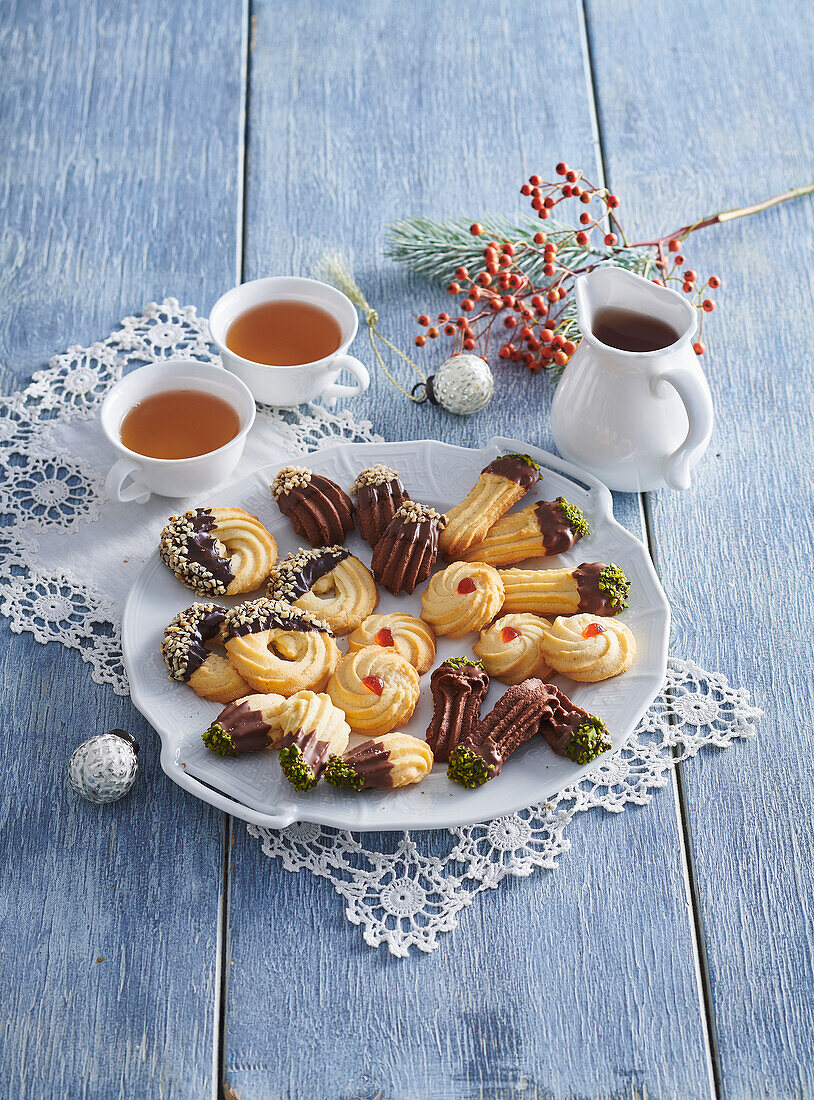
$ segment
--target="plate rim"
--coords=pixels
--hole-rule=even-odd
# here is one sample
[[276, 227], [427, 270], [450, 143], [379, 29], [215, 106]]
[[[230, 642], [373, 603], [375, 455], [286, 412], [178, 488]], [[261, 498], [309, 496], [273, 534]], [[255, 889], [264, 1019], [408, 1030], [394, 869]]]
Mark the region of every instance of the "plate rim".
[[[175, 744], [153, 719], [150, 699], [131, 674], [134, 663], [131, 646], [132, 622], [142, 593], [145, 575], [156, 570], [155, 555], [147, 559], [129, 589], [122, 618], [122, 652], [133, 704], [155, 731], [161, 742], [160, 762], [163, 771], [173, 782], [208, 804], [259, 827], [280, 829], [299, 822], [321, 825], [358, 832], [385, 832], [462, 827], [478, 823], [483, 815], [466, 811], [466, 797], [456, 799], [443, 823], [401, 820], [382, 822], [366, 820], [355, 825], [339, 820], [323, 807], [283, 798], [275, 813], [260, 811], [213, 787], [188, 772], [175, 757]], [[642, 560], [654, 590], [656, 607], [662, 614], [661, 629], [657, 638], [660, 678], [655, 687], [643, 693], [644, 702], [637, 711], [630, 730], [621, 745], [596, 759], [603, 762], [610, 753], [621, 751], [661, 689], [667, 668], [671, 613], [670, 606], [646, 545], [614, 518], [612, 493], [599, 479], [577, 466], [533, 444], [510, 437], [492, 436], [481, 447], [463, 446], [433, 439], [363, 442], [341, 440], [310, 453], [329, 456], [332, 451], [412, 446], [437, 445], [475, 455], [493, 448], [521, 450], [543, 465], [588, 488], [597, 516], [640, 548]], [[217, 488], [218, 495], [254, 477], [269, 466], [307, 460], [308, 453], [292, 455], [286, 452], [282, 458], [248, 471], [233, 481]], [[515, 805], [510, 798], [496, 816], [517, 812], [532, 804], [521, 793]], [[590, 777], [595, 767], [578, 778], [577, 782]], [[567, 789], [575, 781], [570, 778], [559, 790]]]

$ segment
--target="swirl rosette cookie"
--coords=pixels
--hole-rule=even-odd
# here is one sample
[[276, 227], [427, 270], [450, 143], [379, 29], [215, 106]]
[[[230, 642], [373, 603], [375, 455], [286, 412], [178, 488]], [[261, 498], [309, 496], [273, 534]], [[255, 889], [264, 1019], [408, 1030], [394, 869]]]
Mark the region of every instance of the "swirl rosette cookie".
[[356, 791], [372, 788], [391, 789], [418, 783], [431, 771], [433, 764], [433, 753], [424, 741], [404, 733], [389, 733], [365, 741], [343, 755], [331, 755], [325, 774], [325, 781], [337, 787]]
[[466, 657], [457, 657], [445, 659], [433, 673], [431, 679], [431, 690], [433, 702], [433, 716], [426, 733], [426, 738], [438, 762], [446, 762], [454, 748], [470, 739], [479, 722], [481, 706], [489, 690], [489, 678], [480, 662]]
[[225, 623], [225, 646], [230, 662], [251, 687], [259, 692], [291, 695], [300, 690], [322, 691], [339, 661], [340, 654], [332, 632], [326, 623], [310, 613], [281, 602], [262, 598], [239, 605], [227, 612]]
[[615, 565], [597, 562], [582, 564], [573, 569], [532, 570], [516, 569], [499, 570], [504, 587], [505, 595], [503, 612], [528, 612], [546, 615], [564, 615], [585, 612], [602, 616], [614, 616], [626, 607], [630, 584], [622, 569]]
[[454, 748], [450, 754], [447, 774], [451, 780], [469, 788], [480, 786], [500, 773], [503, 764], [514, 751], [538, 733], [542, 719], [551, 713], [551, 696], [554, 689], [534, 677], [511, 687], [499, 698], [491, 712], [483, 718], [467, 741]]
[[387, 733], [408, 721], [418, 701], [420, 690], [418, 673], [408, 661], [392, 650], [376, 646], [371, 646], [348, 654], [342, 659], [328, 683], [327, 691], [335, 705], [343, 711], [353, 732], [372, 736]]
[[281, 748], [285, 717], [288, 701], [282, 694], [248, 694], [225, 707], [202, 735], [202, 739], [207, 748], [216, 755], [233, 757], [270, 748]]
[[521, 454], [507, 454], [494, 460], [483, 469], [475, 486], [463, 500], [447, 512], [448, 522], [439, 540], [441, 550], [448, 559], [456, 559], [475, 543], [482, 542], [490, 528], [516, 503], [523, 498], [539, 479], [540, 466], [529, 456]]
[[286, 602], [315, 614], [329, 625], [336, 635], [344, 635], [358, 627], [374, 610], [378, 602], [378, 593], [373, 577], [361, 561], [341, 545], [300, 551], [287, 557], [273, 568], [268, 580], [267, 591], [270, 598]]
[[636, 644], [634, 636], [628, 627], [615, 619], [588, 614], [579, 614], [567, 617], [559, 617], [543, 632], [541, 650], [553, 670], [579, 682], [598, 682], [623, 673], [630, 668], [636, 653]]
[[580, 539], [591, 533], [582, 510], [559, 496], [554, 502], [540, 501], [517, 512], [505, 515], [490, 528], [483, 539], [457, 555], [464, 560], [485, 562], [495, 567], [503, 567], [535, 557], [556, 555], [567, 551]]
[[436, 641], [433, 629], [422, 620], [406, 613], [395, 613], [371, 615], [348, 636], [349, 652], [355, 652], [368, 646], [376, 645], [386, 648], [392, 648], [412, 665], [421, 676], [432, 667], [436, 652]]
[[441, 572], [434, 575], [422, 596], [422, 619], [430, 624], [438, 635], [460, 638], [470, 632], [479, 630], [499, 612], [504, 600], [503, 584], [497, 570], [486, 564], [478, 562], [454, 562]]
[[331, 756], [343, 753], [348, 743], [350, 728], [342, 711], [335, 706], [328, 695], [309, 692], [299, 692], [289, 700], [290, 706], [286, 716], [280, 755], [280, 763], [283, 774], [298, 791], [308, 790], [315, 786], [322, 775]]
[[347, 533], [354, 528], [354, 510], [349, 495], [335, 482], [306, 468], [292, 465], [285, 467], [278, 472], [271, 486], [271, 493], [280, 510], [290, 521], [296, 533], [307, 540], [313, 546], [325, 546], [342, 543]]
[[254, 591], [262, 586], [278, 557], [276, 541], [255, 516], [236, 508], [198, 508], [182, 514], [171, 516], [161, 533], [158, 551], [162, 560], [183, 584], [202, 595], [234, 595]]
[[502, 616], [481, 632], [479, 640], [473, 648], [489, 675], [508, 684], [518, 684], [529, 678], [545, 679], [551, 673], [551, 667], [542, 648], [545, 631], [551, 624], [547, 619], [528, 613], [515, 613]]
[[361, 471], [355, 480], [351, 490], [356, 499], [356, 524], [361, 535], [373, 549], [398, 509], [405, 501], [410, 499], [401, 481], [397, 471], [385, 465], [377, 464]]
[[209, 646], [223, 640], [222, 630], [227, 610], [213, 603], [196, 603], [177, 613], [165, 630], [161, 646], [161, 652], [171, 679], [186, 683], [202, 698], [215, 702], [228, 703], [249, 693], [249, 686], [224, 656], [212, 652]]
[[431, 507], [407, 500], [397, 511], [373, 550], [372, 569], [376, 580], [395, 595], [403, 592], [412, 593], [416, 587], [429, 577], [437, 557], [439, 533], [447, 522], [446, 517]]

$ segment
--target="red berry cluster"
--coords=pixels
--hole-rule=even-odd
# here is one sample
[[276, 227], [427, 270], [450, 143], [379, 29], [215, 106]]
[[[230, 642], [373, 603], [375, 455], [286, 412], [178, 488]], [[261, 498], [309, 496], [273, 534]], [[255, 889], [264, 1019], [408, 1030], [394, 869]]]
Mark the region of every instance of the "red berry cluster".
[[665, 285], [672, 282], [681, 282], [684, 293], [694, 296], [694, 304], [701, 312], [701, 322], [693, 349], [698, 356], [703, 355], [706, 349], [701, 339], [703, 327], [703, 314], [712, 312], [716, 307], [716, 302], [705, 294], [708, 289], [717, 290], [721, 285], [721, 277], [714, 275], [709, 277], [704, 284], [700, 283], [697, 273], [693, 269], [684, 267], [685, 257], [680, 253], [681, 243], [680, 238], [672, 237], [667, 239], [667, 255], [664, 254], [663, 242], [659, 242], [657, 264], [661, 277], [653, 281]]
[[[589, 183], [581, 172], [560, 161], [555, 168], [560, 181], [548, 182], [533, 174], [520, 190], [540, 219], [546, 221], [557, 204], [574, 199], [584, 208], [579, 215], [580, 228], [557, 234], [557, 242], [550, 240], [542, 230], [530, 240], [491, 239], [484, 248], [478, 271], [459, 266], [447, 292], [461, 298], [459, 316], [442, 311], [434, 319], [423, 313], [416, 322], [428, 331], [414, 337], [419, 348], [442, 334], [454, 337], [452, 353], [477, 350], [486, 357], [492, 336], [499, 341], [498, 357], [525, 365], [534, 374], [551, 366], [564, 367], [576, 349], [579, 331], [566, 303], [576, 277], [591, 270], [623, 241], [628, 246], [616, 215], [620, 200], [606, 189]], [[713, 276], [699, 289], [696, 273], [688, 269], [677, 273], [683, 257], [675, 256], [672, 268], [664, 257], [664, 243], [671, 254], [678, 249], [678, 240], [666, 237], [654, 243], [659, 277], [653, 281], [665, 284], [680, 277], [686, 293], [698, 293], [700, 307], [707, 312], [715, 308], [713, 300], [699, 297], [705, 289], [720, 286], [720, 280]], [[581, 266], [572, 269], [558, 257], [571, 243], [589, 252]], [[548, 282], [537, 286], [522, 268], [530, 256], [542, 261], [542, 271]], [[593, 232], [599, 230], [604, 247], [593, 258], [589, 251]], [[474, 237], [482, 236], [485, 229], [476, 221], [469, 229]], [[699, 355], [705, 351], [700, 339], [693, 347]]]

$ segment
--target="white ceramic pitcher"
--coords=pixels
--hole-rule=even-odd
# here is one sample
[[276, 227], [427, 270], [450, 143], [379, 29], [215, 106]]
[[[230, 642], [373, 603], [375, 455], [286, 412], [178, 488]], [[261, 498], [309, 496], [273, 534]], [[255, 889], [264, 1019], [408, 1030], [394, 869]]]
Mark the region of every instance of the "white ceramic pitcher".
[[[583, 339], [565, 369], [552, 403], [551, 424], [554, 441], [563, 457], [595, 474], [613, 490], [640, 491], [669, 487], [680, 491], [689, 487], [691, 470], [708, 446], [714, 421], [710, 390], [691, 345], [697, 322], [696, 309], [678, 293], [625, 270], [606, 266], [582, 276], [575, 283], [576, 306]], [[663, 349], [649, 352], [622, 351], [600, 342], [592, 332], [597, 311], [607, 308], [628, 310], [662, 320], [679, 334], [674, 343]]]

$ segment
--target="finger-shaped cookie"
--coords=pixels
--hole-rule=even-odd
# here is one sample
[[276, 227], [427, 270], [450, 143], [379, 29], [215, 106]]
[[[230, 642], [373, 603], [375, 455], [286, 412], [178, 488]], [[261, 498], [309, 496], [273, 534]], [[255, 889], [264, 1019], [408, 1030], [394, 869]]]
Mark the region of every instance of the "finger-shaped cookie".
[[267, 589], [270, 598], [284, 601], [315, 614], [329, 625], [336, 636], [345, 635], [360, 625], [374, 610], [378, 601], [378, 592], [372, 576], [363, 563], [342, 545], [304, 550], [288, 556], [274, 567], [269, 577]]
[[263, 584], [277, 559], [277, 542], [255, 516], [236, 508], [198, 508], [170, 518], [161, 533], [159, 545], [160, 557], [182, 583], [200, 594], [207, 595], [223, 594], [232, 595], [255, 591]]
[[367, 646], [376, 645], [386, 648], [392, 648], [412, 665], [420, 675], [428, 671], [434, 662], [436, 651], [435, 633], [430, 626], [420, 619], [406, 613], [395, 612], [388, 614], [371, 615], [348, 636], [349, 652], [355, 652]]
[[447, 762], [450, 753], [458, 744], [465, 743], [472, 735], [480, 720], [480, 710], [489, 688], [489, 678], [480, 662], [464, 657], [446, 659], [433, 673], [431, 679], [431, 690], [433, 702], [433, 716], [426, 733], [426, 738], [438, 762]]
[[388, 733], [365, 741], [341, 756], [335, 755], [330, 758], [325, 774], [325, 781], [337, 787], [358, 791], [371, 788], [391, 789], [418, 783], [431, 771], [433, 764], [433, 754], [430, 748], [424, 741], [404, 733]]
[[422, 618], [431, 625], [438, 635], [460, 638], [470, 632], [479, 630], [498, 613], [503, 603], [504, 597], [503, 585], [497, 570], [481, 562], [454, 562], [441, 572], [434, 575], [422, 596]]
[[489, 529], [517, 502], [526, 494], [539, 479], [540, 466], [527, 455], [508, 454], [494, 460], [483, 469], [476, 484], [465, 498], [447, 512], [448, 522], [439, 539], [440, 549], [447, 558], [456, 559], [475, 543], [483, 541]]
[[300, 690], [322, 691], [341, 657], [335, 639], [327, 624], [309, 613], [278, 601], [261, 598], [238, 606], [227, 613], [225, 625], [226, 638], [225, 645], [230, 663], [256, 691], [289, 696]]
[[551, 691], [549, 708], [540, 725], [540, 732], [555, 753], [567, 757], [579, 765], [585, 765], [612, 748], [605, 723], [598, 717], [590, 714], [575, 704], [559, 689], [547, 684]]
[[369, 735], [384, 734], [407, 722], [412, 714], [418, 699], [420, 690], [418, 673], [405, 659], [392, 650], [376, 646], [371, 646], [348, 654], [342, 659], [328, 683], [327, 691], [335, 705], [343, 711], [353, 732]]
[[546, 618], [528, 613], [512, 613], [501, 617], [481, 632], [479, 640], [473, 648], [489, 675], [507, 684], [518, 684], [529, 678], [545, 679], [551, 673], [551, 667], [541, 647], [545, 632], [551, 624]]
[[350, 729], [343, 712], [334, 705], [328, 695], [304, 691], [296, 694], [290, 698], [285, 712], [280, 763], [283, 774], [298, 791], [309, 790], [316, 785], [323, 773], [330, 757], [335, 754], [342, 754], [347, 747]]
[[482, 561], [496, 567], [503, 567], [532, 558], [560, 554], [568, 550], [581, 538], [589, 534], [589, 527], [582, 511], [577, 507], [568, 503], [562, 496], [553, 502], [541, 501], [517, 512], [505, 515], [490, 528], [482, 541], [472, 545], [457, 556], [463, 560]]
[[285, 712], [289, 702], [284, 696], [277, 694], [249, 694], [225, 707], [202, 736], [202, 740], [209, 750], [220, 756], [236, 756], [269, 748], [279, 748], [282, 743]]
[[430, 507], [408, 500], [399, 508], [374, 549], [372, 559], [372, 570], [377, 581], [395, 595], [403, 592], [412, 593], [416, 587], [429, 577], [437, 557], [439, 533], [446, 523], [446, 517]]
[[622, 569], [614, 565], [597, 562], [583, 564], [573, 569], [530, 570], [510, 569], [499, 571], [505, 594], [502, 612], [529, 612], [544, 615], [564, 615], [585, 612], [603, 616], [614, 616], [626, 607], [630, 584]]
[[580, 614], [567, 617], [558, 617], [542, 634], [541, 651], [553, 670], [579, 682], [598, 682], [623, 673], [630, 668], [636, 653], [635, 637], [627, 626], [615, 619], [588, 614]]
[[210, 645], [222, 641], [222, 630], [227, 610], [213, 603], [197, 603], [179, 612], [165, 630], [161, 646], [161, 652], [172, 679], [187, 683], [200, 697], [214, 702], [227, 703], [247, 695], [250, 687], [224, 657], [211, 651]]
[[478, 787], [499, 774], [506, 759], [520, 746], [538, 733], [542, 719], [551, 713], [550, 699], [555, 689], [539, 680], [532, 678], [511, 687], [500, 697], [491, 712], [482, 719], [467, 742], [454, 748], [450, 754], [447, 774], [450, 779], [468, 788]]
[[354, 526], [354, 510], [349, 495], [335, 482], [304, 467], [288, 466], [278, 472], [271, 486], [272, 495], [281, 511], [290, 521], [296, 533], [307, 540], [313, 546], [327, 546], [343, 542], [346, 535]]
[[356, 499], [356, 524], [361, 535], [373, 549], [398, 509], [409, 497], [396, 470], [382, 464], [378, 464], [362, 470], [355, 480], [351, 490]]

